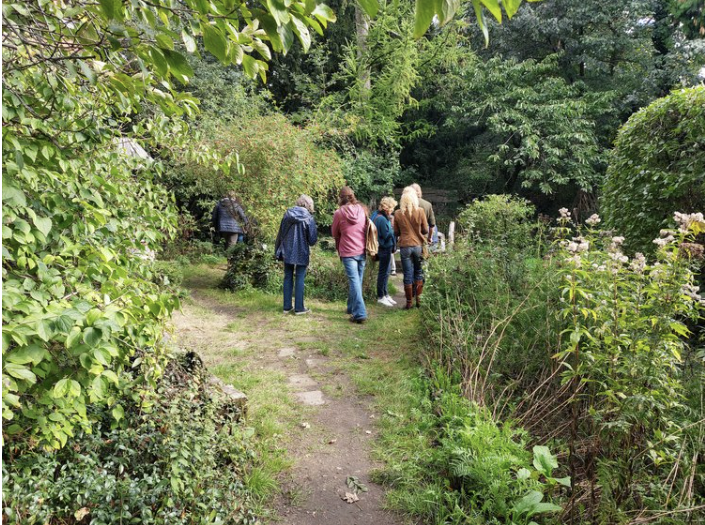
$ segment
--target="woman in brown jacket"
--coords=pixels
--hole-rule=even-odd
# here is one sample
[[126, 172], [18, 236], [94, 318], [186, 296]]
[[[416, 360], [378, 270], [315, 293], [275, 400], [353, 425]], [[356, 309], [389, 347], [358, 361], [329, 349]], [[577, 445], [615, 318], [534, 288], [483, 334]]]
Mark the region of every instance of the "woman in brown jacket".
[[400, 209], [394, 213], [394, 231], [398, 240], [397, 244], [400, 248], [404, 287], [406, 299], [406, 309], [412, 308], [413, 295], [416, 294], [416, 306], [420, 307], [420, 297], [423, 287], [422, 251], [423, 245], [429, 232], [428, 224], [424, 210], [419, 207], [417, 194], [413, 188], [409, 187], [404, 190], [400, 202]]

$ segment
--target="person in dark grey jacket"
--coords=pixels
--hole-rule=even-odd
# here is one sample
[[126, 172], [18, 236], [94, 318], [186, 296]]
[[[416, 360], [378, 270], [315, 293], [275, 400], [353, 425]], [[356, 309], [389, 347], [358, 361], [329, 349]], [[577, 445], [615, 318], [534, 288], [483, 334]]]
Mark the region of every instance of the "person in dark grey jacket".
[[[289, 313], [293, 310], [296, 315], [308, 314], [311, 310], [304, 306], [304, 281], [310, 257], [310, 249], [317, 241], [318, 235], [316, 223], [312, 215], [314, 211], [314, 205], [312, 199], [306, 195], [301, 195], [294, 206], [286, 211], [282, 219], [275, 244], [275, 258], [284, 262], [284, 279], [283, 290], [284, 300], [283, 309], [284, 313]], [[292, 292], [295, 297], [293, 309], [292, 307]], [[295, 277], [295, 291], [294, 288], [294, 275]]]
[[227, 247], [243, 242], [245, 237], [245, 229], [249, 222], [241, 204], [235, 193], [231, 192], [228, 196], [220, 200], [216, 205], [212, 213], [212, 222], [216, 232], [224, 239]]

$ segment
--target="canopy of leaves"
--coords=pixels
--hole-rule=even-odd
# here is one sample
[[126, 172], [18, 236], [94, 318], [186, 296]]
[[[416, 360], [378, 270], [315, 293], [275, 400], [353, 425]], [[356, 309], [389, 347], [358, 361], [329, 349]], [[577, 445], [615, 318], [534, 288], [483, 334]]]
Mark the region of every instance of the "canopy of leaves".
[[126, 2], [114, 0], [58, 2], [37, 0], [3, 3], [3, 414], [9, 439], [28, 436], [46, 448], [62, 447], [78, 428], [90, 429], [93, 419], [86, 407], [92, 403], [108, 406], [115, 421], [123, 419], [123, 402], [148, 404], [148, 392], [160, 370], [163, 323], [178, 304], [177, 297], [162, 292], [152, 281], [148, 258], [174, 229], [175, 216], [171, 198], [158, 184], [161, 166], [134, 155], [138, 142], [167, 156], [177, 149], [193, 159], [230, 170], [230, 160], [192, 146], [182, 116], [195, 113], [195, 98], [173, 89], [172, 78], [186, 84], [193, 71], [181, 51], [196, 52], [196, 38], [201, 38], [204, 48], [226, 64], [241, 64], [247, 76], [264, 76], [270, 52], [265, 40], [276, 50], [287, 51], [296, 35], [306, 47], [309, 27], [319, 28], [335, 18], [327, 6], [310, 2], [268, 3], [247, 6], [228, 0], [159, 0]]
[[630, 249], [642, 251], [652, 251], [652, 241], [671, 220], [674, 212], [698, 212], [705, 208], [705, 87], [678, 90], [634, 114], [620, 130], [612, 152], [601, 202], [607, 225], [630, 239]]

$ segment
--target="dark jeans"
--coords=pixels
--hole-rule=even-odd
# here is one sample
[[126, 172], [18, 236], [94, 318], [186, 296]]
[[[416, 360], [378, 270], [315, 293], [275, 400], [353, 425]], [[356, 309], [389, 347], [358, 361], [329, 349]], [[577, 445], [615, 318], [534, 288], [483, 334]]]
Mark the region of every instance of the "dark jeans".
[[390, 272], [390, 264], [392, 256], [391, 248], [387, 250], [380, 250], [378, 253], [379, 262], [377, 282], [377, 292], [378, 300], [388, 295], [388, 280]]
[[[284, 300], [283, 309], [287, 311], [292, 309], [292, 292], [295, 296], [295, 312], [301, 312], [305, 310], [304, 303], [304, 283], [307, 267], [308, 266], [288, 264], [284, 264], [284, 279], [283, 290]], [[294, 273], [295, 275], [295, 291], [294, 288]]]
[[404, 276], [403, 281], [406, 286], [418, 281], [423, 281], [424, 278], [422, 266], [422, 246], [412, 246], [410, 247], [403, 247], [400, 249], [401, 255], [401, 260]]

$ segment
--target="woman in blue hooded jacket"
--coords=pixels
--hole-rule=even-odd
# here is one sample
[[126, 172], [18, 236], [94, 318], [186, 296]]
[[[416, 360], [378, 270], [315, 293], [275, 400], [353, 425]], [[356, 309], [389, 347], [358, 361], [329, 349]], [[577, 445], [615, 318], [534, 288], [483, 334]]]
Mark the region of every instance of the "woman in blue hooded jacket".
[[[275, 245], [275, 258], [284, 262], [284, 273], [283, 294], [284, 298], [283, 309], [284, 313], [289, 313], [293, 311], [297, 315], [307, 314], [311, 311], [304, 306], [304, 281], [310, 257], [310, 249], [317, 241], [317, 227], [313, 217], [314, 207], [312, 199], [306, 195], [301, 195], [294, 206], [286, 211], [281, 222]], [[292, 293], [294, 297], [294, 306], [292, 309]]]
[[378, 258], [379, 262], [377, 284], [377, 291], [378, 303], [388, 307], [392, 307], [397, 304], [389, 294], [388, 289], [388, 281], [390, 273], [391, 262], [395, 248], [395, 240], [394, 231], [391, 222], [391, 217], [398, 202], [391, 197], [385, 197], [380, 201], [379, 210], [374, 213], [371, 218], [377, 228], [378, 236]]

